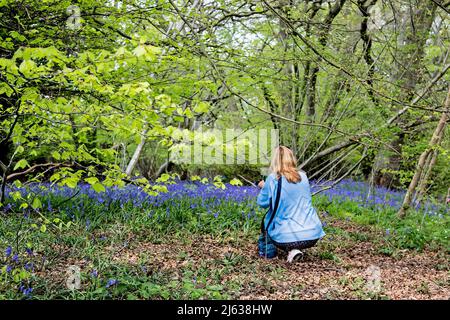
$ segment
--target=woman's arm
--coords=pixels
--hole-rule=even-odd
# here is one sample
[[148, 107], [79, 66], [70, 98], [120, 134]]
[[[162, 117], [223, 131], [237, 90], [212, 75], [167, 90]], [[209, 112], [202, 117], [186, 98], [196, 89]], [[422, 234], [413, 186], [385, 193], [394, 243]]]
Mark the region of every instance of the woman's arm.
[[271, 191], [271, 186], [273, 178], [272, 178], [270, 174], [266, 179], [266, 180], [257, 198], [257, 204], [262, 207], [265, 208], [269, 207], [270, 203]]

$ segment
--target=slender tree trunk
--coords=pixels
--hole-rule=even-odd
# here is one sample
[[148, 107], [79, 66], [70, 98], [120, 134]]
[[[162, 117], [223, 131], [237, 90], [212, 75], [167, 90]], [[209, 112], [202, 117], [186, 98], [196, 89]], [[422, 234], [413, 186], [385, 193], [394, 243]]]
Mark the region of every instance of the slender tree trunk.
[[[308, 86], [306, 92], [306, 113], [308, 118], [313, 122], [316, 112], [316, 90], [317, 78], [319, 70], [319, 66], [317, 63], [311, 70], [308, 79]], [[322, 22], [323, 27], [320, 32], [319, 42], [322, 47], [326, 47], [331, 28], [332, 23], [337, 16], [341, 11], [346, 1], [347, 0], [338, 0], [330, 10], [325, 18]]]
[[140, 155], [142, 151], [146, 141], [146, 135], [148, 131], [148, 129], [147, 125], [146, 125], [141, 134], [141, 140], [134, 153], [126, 169], [125, 173], [129, 176], [131, 176], [131, 174], [136, 165]]
[[424, 169], [424, 166], [428, 157], [441, 140], [440, 138], [444, 131], [446, 126], [447, 121], [449, 116], [450, 108], [450, 87], [449, 87], [447, 96], [444, 107], [444, 110], [427, 148], [421, 155], [418, 162], [415, 173], [411, 181], [407, 191], [404, 198], [402, 206], [398, 212], [398, 216], [401, 218], [405, 217], [407, 211], [410, 207], [413, 195], [419, 182], [419, 179]]
[[372, 101], [376, 104], [378, 103], [373, 91], [373, 78], [375, 70], [374, 61], [371, 55], [372, 45], [372, 38], [368, 30], [368, 21], [370, 17], [369, 9], [376, 4], [377, 0], [373, 0], [369, 1], [365, 0], [358, 0], [358, 7], [363, 17], [363, 19], [361, 23], [360, 36], [363, 43], [363, 53], [364, 59], [368, 67], [367, 82], [369, 86], [368, 93]]
[[3, 204], [5, 199], [6, 186], [7, 180], [8, 170], [9, 168], [1, 162], [0, 161], [0, 165], [3, 172], [2, 179], [1, 189], [0, 194], [0, 203]]
[[[424, 173], [421, 178], [418, 187], [418, 193], [416, 197], [414, 205], [417, 207], [421, 202], [426, 192], [426, 188], [428, 184], [429, 178], [431, 174], [433, 168], [436, 162], [438, 155], [438, 151], [436, 148], [433, 153], [429, 155], [428, 159], [424, 168]], [[443, 131], [442, 130], [438, 144], [439, 145], [443, 135]]]

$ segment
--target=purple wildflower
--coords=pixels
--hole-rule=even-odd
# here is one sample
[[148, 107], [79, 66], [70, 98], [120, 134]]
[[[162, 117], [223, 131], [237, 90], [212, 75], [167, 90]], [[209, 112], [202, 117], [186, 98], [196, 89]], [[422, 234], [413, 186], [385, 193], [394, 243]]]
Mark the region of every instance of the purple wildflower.
[[33, 268], [33, 263], [31, 262], [27, 262], [24, 267], [26, 269], [24, 270], [31, 271]]
[[33, 288], [31, 287], [26, 288], [24, 285], [21, 285], [19, 289], [23, 294], [24, 296], [29, 297], [31, 294], [33, 290]]
[[106, 288], [108, 288], [117, 284], [119, 282], [115, 279], [109, 279], [106, 285]]
[[11, 246], [8, 246], [5, 251], [5, 256], [8, 257], [12, 254], [12, 250]]

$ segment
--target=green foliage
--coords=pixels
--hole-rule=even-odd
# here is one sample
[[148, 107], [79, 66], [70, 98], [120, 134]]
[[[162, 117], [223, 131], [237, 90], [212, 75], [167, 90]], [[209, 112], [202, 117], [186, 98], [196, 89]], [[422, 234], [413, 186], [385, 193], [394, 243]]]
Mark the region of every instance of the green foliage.
[[[450, 221], [448, 214], [439, 214], [435, 212], [431, 215], [423, 211], [411, 212], [408, 216], [403, 219], [398, 218], [396, 210], [392, 208], [387, 208], [381, 211], [377, 211], [362, 207], [358, 203], [350, 201], [336, 201], [329, 203], [324, 197], [316, 196], [315, 202], [319, 210], [325, 210], [334, 216], [343, 219], [350, 220], [365, 225], [374, 225], [379, 230], [380, 234], [384, 234], [386, 240], [391, 246], [408, 249], [414, 249], [420, 251], [428, 246], [432, 247], [439, 246], [448, 246], [448, 241]], [[387, 249], [386, 254], [392, 253], [391, 249]], [[358, 234], [351, 237], [360, 238]]]

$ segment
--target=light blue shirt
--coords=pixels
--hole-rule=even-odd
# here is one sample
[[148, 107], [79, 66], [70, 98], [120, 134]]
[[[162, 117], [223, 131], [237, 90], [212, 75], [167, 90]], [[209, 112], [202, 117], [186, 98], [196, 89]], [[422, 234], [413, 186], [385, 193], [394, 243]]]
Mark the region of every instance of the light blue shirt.
[[[312, 240], [322, 238], [325, 234], [323, 230], [321, 221], [312, 205], [310, 187], [308, 178], [304, 172], [300, 172], [301, 181], [297, 183], [289, 183], [283, 175], [282, 186], [279, 205], [277, 212], [268, 231], [270, 237], [275, 241], [281, 243], [286, 243], [299, 241]], [[267, 178], [264, 185], [257, 198], [257, 204], [264, 208], [268, 208], [271, 200], [274, 209], [278, 181], [277, 180], [275, 174], [271, 173]], [[265, 223], [266, 228], [269, 221], [271, 213], [266, 214]]]

